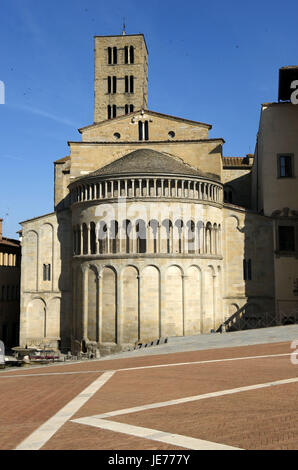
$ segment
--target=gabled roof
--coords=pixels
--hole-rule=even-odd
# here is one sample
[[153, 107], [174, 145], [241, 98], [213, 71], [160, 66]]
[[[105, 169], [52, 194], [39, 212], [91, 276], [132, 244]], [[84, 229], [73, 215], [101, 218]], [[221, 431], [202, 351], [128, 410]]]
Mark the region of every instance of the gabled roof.
[[80, 180], [103, 176], [126, 175], [134, 175], [155, 174], [168, 176], [171, 175], [185, 175], [212, 178], [214, 179], [215, 175], [204, 173], [184, 162], [182, 159], [152, 150], [147, 148], [133, 151], [111, 163], [93, 172], [79, 178]]
[[62, 158], [55, 161], [53, 162], [56, 163], [60, 163], [58, 164], [62, 163], [60, 164], [64, 163], [70, 159], [70, 156], [66, 156]]
[[249, 168], [253, 165], [249, 162], [248, 156], [244, 157], [222, 157], [223, 167], [242, 167]]
[[130, 117], [138, 115], [143, 111], [147, 114], [154, 116], [170, 119], [177, 121], [185, 122], [191, 124], [206, 127], [211, 130], [212, 126], [212, 125], [205, 123], [190, 120], [183, 118], [165, 114], [149, 110], [141, 110], [141, 109], [131, 113], [111, 119], [109, 119], [83, 127], [78, 129], [80, 133], [89, 128], [100, 126], [118, 120], [120, 121], [125, 119], [129, 116]]

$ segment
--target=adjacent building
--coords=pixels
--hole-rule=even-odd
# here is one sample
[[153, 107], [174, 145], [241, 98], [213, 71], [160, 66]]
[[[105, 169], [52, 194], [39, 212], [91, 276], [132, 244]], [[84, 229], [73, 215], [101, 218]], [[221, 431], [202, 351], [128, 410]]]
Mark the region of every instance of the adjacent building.
[[3, 220], [0, 218], [0, 340], [2, 340], [7, 348], [13, 347], [19, 345], [19, 329], [20, 297], [20, 262], [21, 258], [20, 241], [4, 237], [2, 236], [2, 226]]
[[298, 106], [291, 103], [289, 94], [290, 86], [287, 71], [292, 78], [298, 75], [298, 67], [284, 67], [280, 70], [279, 91], [279, 96], [288, 101], [282, 101], [262, 104], [252, 175], [252, 207], [259, 213], [272, 220], [272, 234], [274, 246], [273, 254], [274, 266], [274, 277], [275, 309], [277, 318], [280, 323], [290, 323], [298, 321], [298, 186], [297, 182], [298, 174]]

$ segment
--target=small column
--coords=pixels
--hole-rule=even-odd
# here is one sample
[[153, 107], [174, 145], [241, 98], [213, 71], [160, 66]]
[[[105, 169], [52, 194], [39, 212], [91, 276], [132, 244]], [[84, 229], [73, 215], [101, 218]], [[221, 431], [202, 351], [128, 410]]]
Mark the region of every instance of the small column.
[[112, 179], [111, 184], [111, 198], [114, 198], [114, 182]]
[[125, 180], [125, 198], [129, 197], [128, 196], [128, 183], [126, 178]]
[[132, 179], [132, 197], [135, 197], [135, 181], [136, 180]]
[[137, 238], [136, 227], [136, 223], [134, 223], [133, 222], [131, 231], [132, 241], [132, 253], [134, 253], [134, 255], [137, 251]]
[[149, 197], [150, 195], [149, 188], [150, 190], [149, 185], [149, 179], [146, 179], [146, 196]]
[[139, 196], [142, 196], [142, 179], [137, 180], [139, 181]]
[[175, 196], [177, 199], [178, 195], [178, 181], [179, 180], [175, 179]]
[[164, 179], [161, 179], [161, 196], [164, 197]]
[[106, 180], [105, 183], [105, 198], [108, 198], [108, 190], [107, 192], [108, 185]]
[[196, 221], [194, 221], [194, 248], [194, 252], [195, 254], [198, 253], [198, 227]]
[[99, 199], [102, 199], [102, 184], [100, 181], [99, 186]]
[[161, 253], [161, 226], [160, 222], [158, 222], [157, 231], [157, 253]]
[[188, 252], [188, 228], [184, 221], [183, 222], [183, 232], [182, 230], [183, 236], [183, 249], [182, 247], [183, 253], [187, 254]]

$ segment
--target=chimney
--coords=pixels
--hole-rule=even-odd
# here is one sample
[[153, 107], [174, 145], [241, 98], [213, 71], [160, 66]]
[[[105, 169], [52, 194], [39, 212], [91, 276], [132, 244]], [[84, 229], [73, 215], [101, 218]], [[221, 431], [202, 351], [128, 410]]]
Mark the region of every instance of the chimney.
[[2, 239], [2, 225], [3, 219], [0, 218], [0, 242]]

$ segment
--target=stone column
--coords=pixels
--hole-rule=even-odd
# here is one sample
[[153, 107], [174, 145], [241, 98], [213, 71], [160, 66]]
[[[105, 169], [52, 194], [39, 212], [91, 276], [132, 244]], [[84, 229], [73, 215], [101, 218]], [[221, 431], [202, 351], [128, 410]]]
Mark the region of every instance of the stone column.
[[82, 301], [83, 307], [82, 330], [83, 332], [83, 340], [88, 341], [88, 267], [84, 265], [83, 270], [83, 274], [82, 278], [83, 280], [82, 291], [83, 303]]
[[102, 306], [103, 308], [102, 301], [102, 273], [98, 274], [98, 336], [97, 334], [99, 343], [102, 343]]
[[185, 280], [186, 276], [184, 275], [181, 276], [182, 280], [182, 333], [184, 337], [185, 335], [185, 314], [186, 310], [185, 299]]
[[135, 197], [135, 181], [136, 180], [132, 179], [132, 197]]
[[164, 179], [161, 179], [161, 196], [164, 197]]
[[159, 330], [160, 334], [159, 335], [160, 337], [164, 337], [166, 336], [165, 325], [166, 302], [166, 273], [164, 269], [162, 269], [160, 275], [160, 284], [159, 288], [160, 296], [160, 301]]
[[119, 274], [117, 272], [116, 281], [116, 342], [118, 345], [122, 344], [122, 338], [123, 334], [122, 333], [123, 329], [122, 320], [122, 310], [123, 306], [122, 297], [122, 290], [121, 286], [123, 285]]

